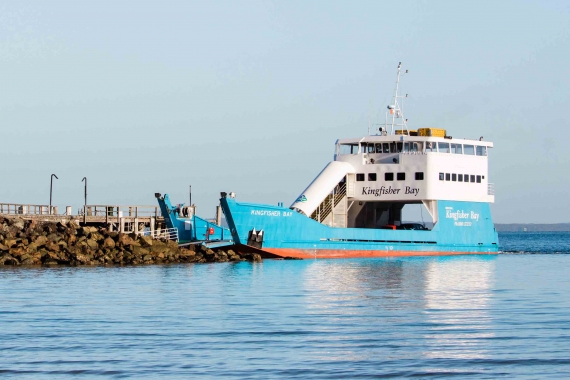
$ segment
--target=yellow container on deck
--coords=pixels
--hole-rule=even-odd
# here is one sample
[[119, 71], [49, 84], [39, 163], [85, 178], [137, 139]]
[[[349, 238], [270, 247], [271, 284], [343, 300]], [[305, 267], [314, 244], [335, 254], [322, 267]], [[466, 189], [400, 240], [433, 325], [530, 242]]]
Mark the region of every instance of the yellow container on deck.
[[408, 135], [408, 130], [396, 130], [395, 133], [397, 135]]
[[446, 131], [445, 129], [431, 128], [419, 128], [418, 131], [418, 135], [420, 136], [441, 137], [445, 137], [446, 135]]

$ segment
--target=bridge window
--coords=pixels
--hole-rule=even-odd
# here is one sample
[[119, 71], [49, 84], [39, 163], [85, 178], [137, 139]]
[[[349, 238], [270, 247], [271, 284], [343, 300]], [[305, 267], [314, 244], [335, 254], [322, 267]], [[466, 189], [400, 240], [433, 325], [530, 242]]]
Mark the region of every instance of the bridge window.
[[394, 179], [394, 173], [385, 173], [385, 181], [393, 181]]
[[405, 174], [404, 172], [401, 172], [397, 173], [397, 180], [400, 181], [404, 181], [405, 179]]
[[477, 183], [481, 183], [481, 176], [479, 175], [476, 176], [476, 181]]
[[452, 175], [452, 181], [457, 181], [457, 176], [454, 172]]
[[475, 175], [470, 175], [470, 182], [474, 183], [475, 181]]
[[385, 143], [381, 144], [383, 145], [383, 153], [390, 153], [390, 148], [389, 143]]
[[477, 146], [476, 149], [476, 155], [479, 156], [485, 156], [487, 155], [487, 151], [486, 146]]
[[357, 173], [356, 176], [356, 181], [363, 181], [365, 180], [365, 176], [364, 173]]
[[463, 174], [458, 174], [458, 182], [463, 182]]
[[416, 172], [415, 175], [415, 180], [424, 180], [424, 173], [422, 172]]
[[368, 173], [368, 181], [376, 181], [377, 179], [377, 174], [375, 173]]
[[451, 144], [451, 153], [454, 154], [462, 154], [462, 145], [460, 144]]
[[450, 173], [445, 173], [445, 177], [446, 177], [445, 179], [446, 181], [450, 181], [451, 177]]
[[444, 173], [439, 173], [439, 179], [440, 181], [444, 181]]
[[428, 152], [437, 152], [437, 143], [433, 142], [427, 142], [426, 145], [425, 151]]
[[450, 153], [450, 149], [449, 145], [451, 144], [447, 143], [439, 142], [438, 144], [438, 148], [440, 153]]
[[474, 146], [472, 145], [464, 145], [464, 154], [467, 155], [473, 155], [475, 154], [474, 150]]
[[375, 144], [373, 143], [369, 143], [367, 147], [368, 147], [368, 153], [375, 153]]
[[358, 145], [356, 144], [341, 144], [339, 154], [343, 155], [346, 154], [357, 154], [358, 150]]
[[382, 143], [377, 143], [375, 144], [376, 148], [376, 153], [382, 153]]

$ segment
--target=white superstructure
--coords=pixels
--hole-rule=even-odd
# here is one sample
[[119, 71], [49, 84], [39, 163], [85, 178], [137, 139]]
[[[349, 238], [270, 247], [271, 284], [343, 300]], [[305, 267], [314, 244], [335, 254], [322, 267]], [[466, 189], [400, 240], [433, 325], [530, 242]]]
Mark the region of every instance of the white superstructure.
[[[388, 107], [387, 122], [389, 113], [392, 122], [379, 130], [379, 134], [358, 138], [341, 139], [336, 142], [334, 160], [320, 173], [290, 207], [321, 222], [338, 227], [353, 227], [385, 225], [401, 218], [401, 209], [407, 204], [423, 203], [432, 215], [433, 220], [437, 223], [436, 206], [437, 200], [481, 202], [494, 202], [494, 190], [488, 175], [488, 153], [493, 144], [485, 141], [453, 138], [440, 129], [422, 128], [415, 131], [409, 130], [398, 99], [402, 98], [398, 93], [401, 65], [399, 65], [394, 104]], [[374, 216], [368, 216], [368, 210], [374, 210]]]

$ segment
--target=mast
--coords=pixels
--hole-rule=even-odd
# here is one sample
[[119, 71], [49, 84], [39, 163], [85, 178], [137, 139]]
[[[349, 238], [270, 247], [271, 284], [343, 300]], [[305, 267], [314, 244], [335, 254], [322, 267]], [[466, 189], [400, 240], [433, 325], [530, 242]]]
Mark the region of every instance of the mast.
[[[392, 119], [390, 127], [390, 134], [394, 134], [394, 127], [402, 127], [402, 129], [407, 130], [407, 119], [404, 119], [403, 114], [403, 100], [402, 102], [402, 106], [400, 106], [399, 98], [405, 98], [409, 95], [402, 96], [398, 95], [400, 78], [402, 74], [401, 71], [401, 62], [399, 62], [397, 70], [397, 78], [394, 96], [394, 100], [393, 104], [387, 106], [388, 110], [386, 116], [386, 120], [388, 116], [388, 112], [391, 115]], [[397, 119], [402, 119], [401, 123], [397, 123]], [[387, 130], [387, 119], [386, 121], [385, 126]], [[408, 73], [407, 69], [404, 74]]]

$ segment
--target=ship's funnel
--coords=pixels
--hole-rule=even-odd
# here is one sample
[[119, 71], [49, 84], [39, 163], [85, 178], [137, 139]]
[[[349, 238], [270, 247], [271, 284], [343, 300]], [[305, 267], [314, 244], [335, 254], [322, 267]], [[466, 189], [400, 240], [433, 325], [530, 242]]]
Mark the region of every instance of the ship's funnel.
[[312, 182], [295, 201], [290, 207], [290, 208], [301, 212], [308, 216], [312, 214], [326, 197], [348, 173], [355, 173], [354, 167], [349, 163], [337, 161], [333, 161], [328, 164]]

